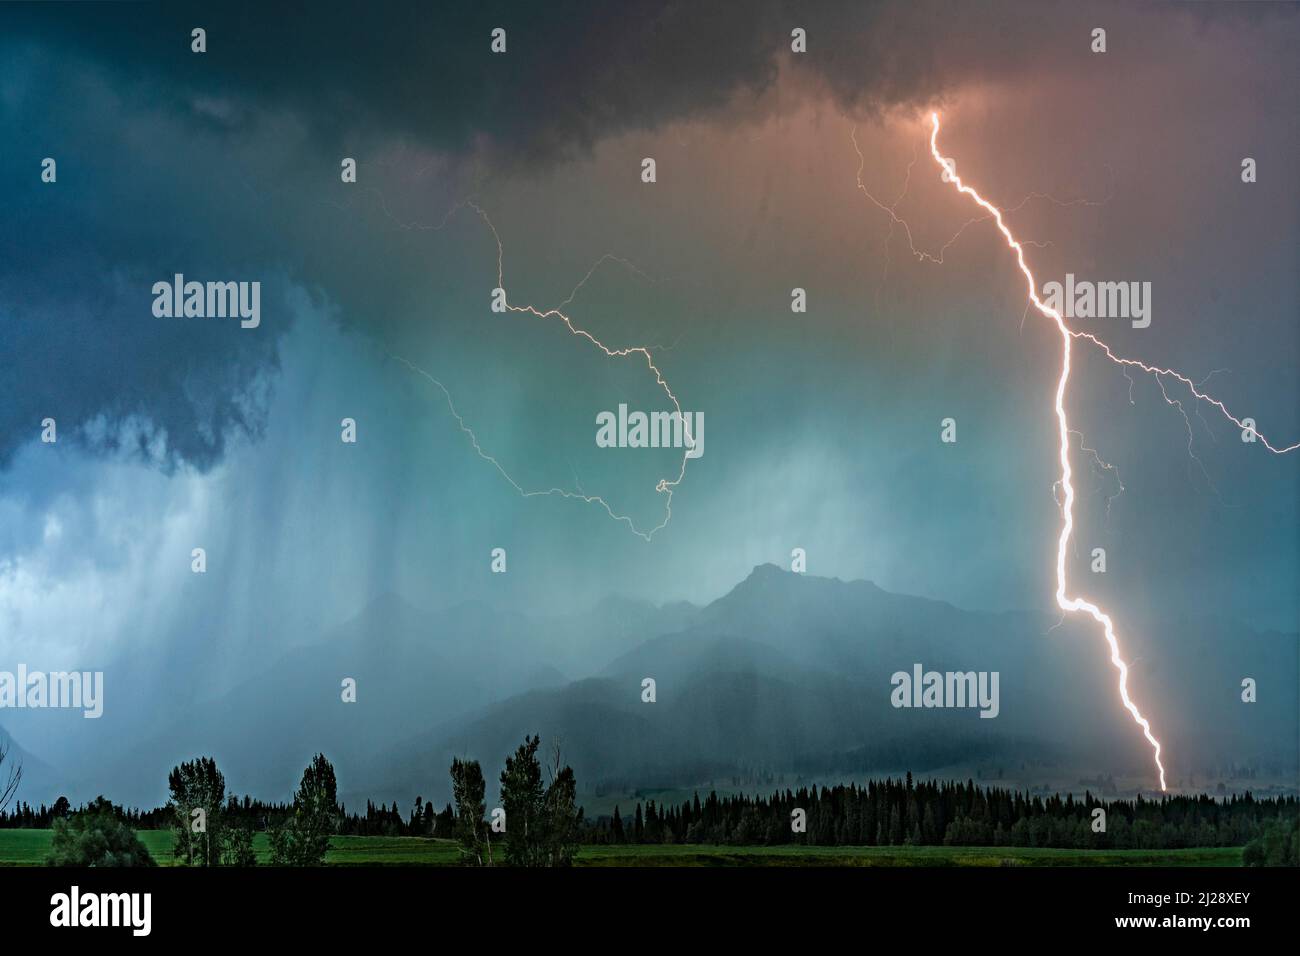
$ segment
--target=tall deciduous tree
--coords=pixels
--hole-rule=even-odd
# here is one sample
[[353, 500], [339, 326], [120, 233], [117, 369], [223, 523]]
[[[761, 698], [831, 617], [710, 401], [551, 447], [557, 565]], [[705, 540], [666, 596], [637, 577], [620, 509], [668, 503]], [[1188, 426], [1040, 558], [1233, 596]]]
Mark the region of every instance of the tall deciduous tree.
[[571, 768], [562, 764], [559, 741], [553, 745], [549, 768], [549, 784], [543, 787], [543, 773], [537, 754], [540, 738], [534, 735], [525, 739], [513, 756], [507, 758], [501, 777], [501, 800], [506, 813], [507, 862], [520, 866], [570, 866], [579, 846], [582, 813], [576, 804], [576, 780]]
[[200, 757], [174, 767], [169, 775], [170, 798], [167, 806], [172, 810], [172, 828], [175, 834], [173, 854], [177, 862], [185, 865], [216, 866], [220, 864], [223, 830], [223, 807], [225, 799], [225, 780], [212, 757]]
[[271, 832], [272, 864], [291, 866], [317, 866], [322, 864], [329, 847], [330, 837], [338, 826], [340, 811], [337, 802], [337, 789], [334, 769], [323, 754], [318, 754], [304, 772], [300, 785], [295, 794], [291, 816]]
[[455, 808], [453, 833], [460, 844], [463, 861], [471, 865], [484, 866], [492, 863], [490, 830], [484, 820], [485, 806], [485, 783], [481, 768], [477, 761], [464, 761], [454, 757], [450, 770]]
[[545, 863], [546, 816], [541, 766], [536, 755], [540, 740], [538, 736], [527, 737], [512, 756], [508, 757], [500, 777], [502, 806], [506, 816], [506, 861], [513, 866], [539, 866]]
[[544, 796], [544, 824], [545, 864], [552, 866], [570, 866], [581, 842], [582, 810], [576, 806], [576, 778], [571, 768], [562, 764], [560, 742], [557, 738], [553, 746], [550, 770], [550, 782]]

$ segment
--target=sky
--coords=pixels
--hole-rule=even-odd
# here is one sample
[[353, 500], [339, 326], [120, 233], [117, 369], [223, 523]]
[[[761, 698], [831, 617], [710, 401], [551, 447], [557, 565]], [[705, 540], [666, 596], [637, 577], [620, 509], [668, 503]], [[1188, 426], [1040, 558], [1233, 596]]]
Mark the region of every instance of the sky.
[[[1051, 609], [1058, 513], [1054, 392], [1060, 342], [1041, 317], [1026, 313], [1023, 281], [1005, 244], [927, 154], [930, 110], [942, 114], [941, 149], [1009, 221], [1039, 278], [1151, 282], [1152, 321], [1144, 330], [1116, 318], [1085, 321], [1121, 354], [1180, 369], [1279, 445], [1299, 441], [1295, 5], [500, 4], [6, 6], [0, 10], [0, 661], [91, 669], [122, 655], [196, 656], [225, 684], [280, 648], [312, 639], [390, 590], [427, 609], [471, 599], [553, 615], [610, 595], [704, 603], [724, 593], [758, 564], [805, 549], [809, 571], [982, 609]], [[1183, 387], [1125, 371], [1078, 348], [1067, 403], [1085, 444], [1112, 468], [1077, 457], [1079, 513], [1071, 574], [1084, 575], [1092, 547], [1105, 547], [1109, 571], [1086, 578], [1092, 592], [1141, 630], [1144, 653], [1176, 652], [1177, 614], [1240, 620], [1256, 628], [1296, 631], [1300, 454], [1273, 456]], [[665, 496], [655, 490], [681, 466], [675, 450], [597, 448], [595, 417], [622, 404], [665, 411], [667, 402], [642, 353], [610, 357], [555, 316], [491, 311], [499, 264], [510, 304], [561, 306], [573, 324], [614, 350], [646, 346], [683, 410], [704, 413], [704, 456], [689, 462], [668, 519], [648, 542], [597, 504], [524, 490], [559, 488], [601, 498], [645, 531], [667, 517]], [[182, 272], [188, 279], [262, 282], [261, 323], [155, 317], [152, 286]], [[208, 572], [191, 573], [191, 549], [206, 549]], [[508, 552], [508, 574], [492, 574], [494, 547]], [[340, 420], [354, 418], [359, 440], [340, 442]], [[956, 419], [958, 441], [940, 442], [940, 421]], [[57, 420], [58, 442], [41, 442], [41, 420]], [[790, 50], [792, 28], [807, 31], [807, 53]], [[41, 181], [41, 160], [57, 159], [57, 182]], [[491, 30], [506, 29], [506, 53], [490, 51]], [[207, 30], [207, 52], [192, 53], [194, 27]], [[343, 183], [340, 162], [357, 160], [357, 182]], [[1107, 51], [1091, 52], [1092, 30], [1106, 29]], [[806, 291], [807, 311], [791, 312], [791, 290]], [[1242, 183], [1244, 157], [1257, 161], [1257, 181]], [[656, 159], [656, 182], [642, 182], [642, 159]]]

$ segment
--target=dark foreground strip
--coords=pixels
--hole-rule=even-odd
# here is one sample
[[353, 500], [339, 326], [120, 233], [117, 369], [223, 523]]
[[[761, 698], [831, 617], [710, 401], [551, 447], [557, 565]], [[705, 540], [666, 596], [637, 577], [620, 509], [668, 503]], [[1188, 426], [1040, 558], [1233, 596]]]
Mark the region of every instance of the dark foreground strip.
[[[863, 941], [900, 932], [926, 942], [947, 939], [975, 943], [1022, 939], [1034, 932], [1053, 931], [1070, 940], [1106, 935], [1144, 935], [1177, 940], [1197, 936], [1228, 942], [1256, 932], [1273, 937], [1296, 930], [1295, 871], [1227, 868], [670, 868], [540, 870], [354, 867], [293, 870], [263, 867], [241, 870], [64, 870], [44, 868], [0, 868], [0, 905], [7, 942], [75, 935], [77, 946], [165, 943], [202, 938], [205, 945], [256, 941], [361, 941], [423, 936], [434, 949], [452, 942], [447, 932], [465, 933], [496, 950], [511, 935], [536, 942], [566, 934], [612, 933], [599, 948], [615, 950], [653, 939], [669, 949], [710, 939], [734, 942], [787, 931], [812, 941], [845, 932]], [[52, 926], [56, 922], [118, 922], [109, 927]]]

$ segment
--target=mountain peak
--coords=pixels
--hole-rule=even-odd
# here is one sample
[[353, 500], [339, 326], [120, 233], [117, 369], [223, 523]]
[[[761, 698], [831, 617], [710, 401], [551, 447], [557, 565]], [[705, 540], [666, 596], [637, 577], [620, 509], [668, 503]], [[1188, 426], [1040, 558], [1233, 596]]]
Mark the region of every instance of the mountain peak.
[[736, 588], [756, 585], [769, 586], [778, 585], [782, 582], [793, 582], [799, 580], [820, 582], [824, 584], [847, 585], [870, 588], [874, 590], [879, 590], [878, 586], [866, 579], [858, 579], [846, 581], [837, 577], [827, 577], [792, 571], [771, 562], [765, 562], [755, 566], [746, 578]]
[[773, 563], [763, 563], [754, 567], [750, 574], [726, 594], [709, 605], [709, 614], [717, 614], [728, 608], [746, 607], [750, 609], [773, 606], [773, 602], [791, 607], [808, 601], [819, 602], [835, 600], [838, 595], [849, 593], [876, 596], [885, 594], [876, 584], [866, 580], [845, 581], [839, 578], [818, 576], [788, 570]]
[[738, 583], [718, 601], [733, 601], [739, 598], [749, 599], [762, 595], [769, 595], [775, 593], [798, 593], [793, 590], [801, 587], [805, 584], [801, 580], [805, 575], [790, 571], [772, 563], [763, 563], [754, 567], [747, 577]]
[[794, 572], [786, 570], [771, 562], [767, 562], [755, 566], [745, 580], [763, 581], [764, 580], [773, 580], [785, 575], [789, 575], [793, 576]]

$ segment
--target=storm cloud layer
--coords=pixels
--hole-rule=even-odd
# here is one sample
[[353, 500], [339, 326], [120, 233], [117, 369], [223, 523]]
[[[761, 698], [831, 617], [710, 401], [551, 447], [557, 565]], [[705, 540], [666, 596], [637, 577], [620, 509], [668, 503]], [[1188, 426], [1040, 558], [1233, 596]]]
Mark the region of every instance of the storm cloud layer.
[[[386, 233], [360, 236], [372, 255], [357, 256], [358, 234], [342, 235], [326, 209], [338, 155], [391, 159], [391, 149], [413, 149], [437, 169], [438, 185], [413, 192], [423, 220], [499, 178], [538, 177], [558, 164], [586, 157], [605, 139], [688, 121], [748, 123], [823, 98], [847, 115], [866, 117], [940, 101], [962, 87], [1048, 84], [1086, 63], [1086, 47], [1059, 42], [1101, 16], [1116, 36], [1117, 56], [1140, 30], [1149, 48], [1155, 27], [1193, 32], [1243, 22], [1268, 43], [1269, 23], [1293, 23], [1292, 10], [1074, 8], [1055, 4], [663, 4], [380, 4], [363, 11], [352, 5], [108, 5], [81, 10], [23, 5], [5, 8], [3, 123], [28, 150], [6, 150], [0, 169], [7, 185], [0, 282], [6, 352], [22, 360], [5, 367], [7, 401], [0, 416], [0, 466], [33, 434], [33, 422], [52, 414], [95, 447], [122, 444], [121, 423], [136, 419], [169, 465], [182, 460], [204, 469], [220, 458], [231, 431], [257, 435], [265, 412], [252, 393], [274, 373], [279, 338], [289, 320], [280, 288], [265, 335], [235, 337], [224, 329], [149, 322], [143, 288], [183, 270], [209, 277], [289, 278], [340, 303], [340, 320], [383, 332], [413, 305], [402, 289], [424, 264], [420, 251]], [[31, 175], [34, 152], [58, 158], [62, 179], [56, 192]], [[808, 31], [812, 53], [797, 60], [788, 51], [792, 25]], [[491, 29], [507, 29], [509, 55], [487, 52]], [[208, 31], [208, 53], [191, 54], [188, 37], [195, 25]], [[362, 181], [372, 183], [383, 171], [371, 166]], [[43, 374], [26, 375], [41, 358]]]

